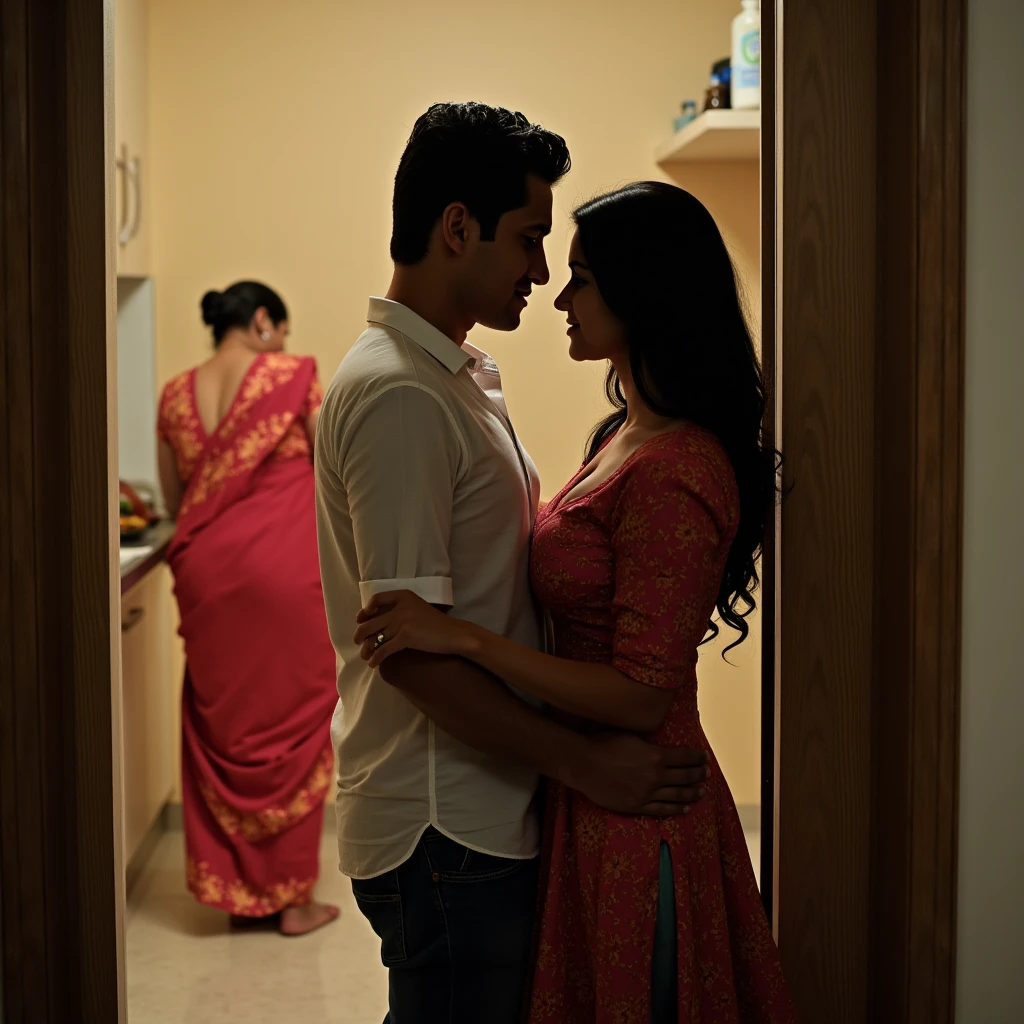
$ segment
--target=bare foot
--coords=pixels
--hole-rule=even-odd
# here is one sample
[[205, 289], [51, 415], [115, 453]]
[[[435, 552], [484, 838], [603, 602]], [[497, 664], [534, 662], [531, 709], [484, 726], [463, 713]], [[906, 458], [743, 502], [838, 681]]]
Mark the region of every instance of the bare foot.
[[282, 912], [279, 926], [280, 934], [291, 937], [304, 935], [314, 931], [336, 920], [340, 915], [340, 909], [336, 906], [312, 902], [302, 906], [285, 908]]

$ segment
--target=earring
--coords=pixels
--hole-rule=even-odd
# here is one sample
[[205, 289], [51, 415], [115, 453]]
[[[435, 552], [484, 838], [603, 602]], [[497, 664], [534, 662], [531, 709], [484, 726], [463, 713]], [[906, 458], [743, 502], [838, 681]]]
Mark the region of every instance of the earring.
[[265, 330], [260, 333], [260, 337], [263, 342], [268, 342], [271, 338], [271, 333]]

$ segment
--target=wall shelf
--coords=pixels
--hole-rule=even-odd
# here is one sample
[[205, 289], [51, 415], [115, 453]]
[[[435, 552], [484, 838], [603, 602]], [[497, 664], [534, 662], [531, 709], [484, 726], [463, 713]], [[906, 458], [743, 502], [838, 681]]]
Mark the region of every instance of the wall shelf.
[[659, 166], [690, 162], [727, 161], [757, 161], [760, 154], [760, 110], [707, 110], [684, 128], [677, 132], [656, 150], [655, 159]]

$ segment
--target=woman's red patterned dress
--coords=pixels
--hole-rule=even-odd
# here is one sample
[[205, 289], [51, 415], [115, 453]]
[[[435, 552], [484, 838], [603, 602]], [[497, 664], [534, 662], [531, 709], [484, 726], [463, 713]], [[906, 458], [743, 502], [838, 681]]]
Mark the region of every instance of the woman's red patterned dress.
[[[705, 1024], [791, 1022], [796, 1018], [758, 891], [739, 818], [722, 773], [714, 759], [706, 796], [685, 815], [667, 819], [626, 817], [606, 812], [572, 790], [552, 783], [547, 801], [543, 906], [530, 1016], [531, 1024], [648, 1024], [661, 840], [669, 843], [674, 869], [678, 935], [679, 1021]], [[697, 701], [697, 649], [713, 612], [726, 558], [738, 526], [739, 500], [733, 470], [716, 438], [692, 425], [651, 439], [637, 450], [606, 482], [579, 498], [560, 504], [575, 479], [540, 513], [531, 554], [535, 594], [553, 617], [557, 654], [574, 660], [608, 663], [639, 683], [677, 691], [669, 711], [652, 740], [660, 745], [709, 748], [700, 723]]]

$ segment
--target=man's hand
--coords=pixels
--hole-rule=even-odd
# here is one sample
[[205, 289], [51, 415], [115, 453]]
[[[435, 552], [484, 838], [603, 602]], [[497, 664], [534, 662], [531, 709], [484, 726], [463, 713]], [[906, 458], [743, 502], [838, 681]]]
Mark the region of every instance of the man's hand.
[[588, 752], [576, 767], [569, 785], [603, 808], [616, 813], [664, 817], [688, 813], [688, 805], [704, 797], [703, 783], [710, 777], [705, 750], [689, 748], [663, 748], [648, 743], [636, 736], [626, 733], [592, 737], [587, 740]]

